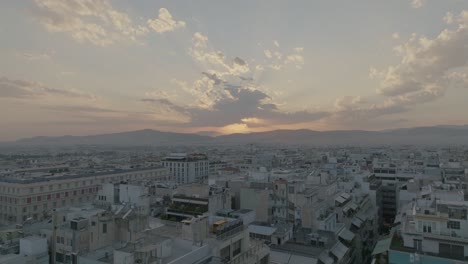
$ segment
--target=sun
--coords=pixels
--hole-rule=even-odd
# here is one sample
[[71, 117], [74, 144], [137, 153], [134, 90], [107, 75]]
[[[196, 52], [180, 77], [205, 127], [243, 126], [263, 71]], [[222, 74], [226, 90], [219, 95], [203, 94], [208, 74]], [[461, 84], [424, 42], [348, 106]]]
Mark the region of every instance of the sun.
[[233, 123], [220, 128], [219, 131], [220, 133], [224, 134], [243, 133], [247, 133], [250, 131], [248, 125], [243, 123]]

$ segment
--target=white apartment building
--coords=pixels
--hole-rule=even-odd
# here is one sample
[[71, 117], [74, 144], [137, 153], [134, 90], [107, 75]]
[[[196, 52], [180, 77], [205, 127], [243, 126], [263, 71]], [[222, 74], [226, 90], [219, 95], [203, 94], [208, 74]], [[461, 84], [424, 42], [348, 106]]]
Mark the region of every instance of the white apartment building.
[[28, 219], [41, 220], [50, 217], [53, 208], [65, 207], [93, 202], [102, 184], [124, 181], [132, 181], [155, 180], [162, 178], [167, 178], [167, 170], [162, 167], [153, 167], [155, 168], [124, 170], [117, 170], [84, 175], [62, 174], [49, 175], [45, 174], [40, 176], [24, 174], [19, 175], [15, 174], [7, 175], [0, 178], [0, 224], [21, 224]]
[[209, 163], [207, 156], [203, 154], [172, 153], [163, 160], [162, 163], [163, 166], [169, 169], [169, 173], [173, 176], [173, 179], [176, 183], [181, 184], [200, 182], [207, 179], [210, 172]]
[[[400, 240], [407, 253], [409, 249], [412, 254], [418, 254], [422, 256], [427, 255], [449, 260], [464, 261], [468, 261], [468, 202], [463, 200], [463, 193], [458, 190], [453, 190], [453, 195], [450, 195], [450, 191], [444, 190], [433, 186], [432, 192], [427, 192], [424, 188], [415, 200], [406, 205], [400, 212], [398, 217], [401, 223], [398, 227], [397, 235], [392, 240]], [[448, 261], [442, 263], [453, 263]]]

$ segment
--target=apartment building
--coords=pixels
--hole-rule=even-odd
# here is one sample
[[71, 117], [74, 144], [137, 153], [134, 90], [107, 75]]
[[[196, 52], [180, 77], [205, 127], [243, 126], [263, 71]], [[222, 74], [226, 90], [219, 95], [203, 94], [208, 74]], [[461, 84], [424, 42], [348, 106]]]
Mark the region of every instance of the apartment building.
[[167, 177], [167, 170], [162, 167], [155, 167], [154, 168], [123, 170], [115, 170], [83, 175], [67, 173], [59, 174], [18, 174], [13, 173], [0, 178], [0, 224], [21, 224], [29, 219], [40, 220], [47, 218], [51, 216], [52, 209], [93, 202], [102, 184], [124, 181], [138, 181], [155, 180]]
[[414, 200], [402, 207], [397, 216], [396, 226], [393, 231], [390, 237], [378, 243], [382, 244], [376, 247], [374, 254], [382, 263], [464, 263], [468, 260], [468, 202], [464, 201], [464, 195], [463, 191], [452, 189], [448, 186], [436, 183], [431, 186], [423, 187]]
[[207, 156], [203, 154], [172, 153], [168, 156], [162, 161], [162, 166], [163, 166], [169, 169], [169, 173], [173, 176], [172, 180], [179, 184], [183, 184], [197, 182], [201, 182], [208, 179], [210, 172], [209, 162]]
[[178, 219], [183, 219], [200, 216], [205, 214], [214, 215], [220, 210], [227, 209], [231, 209], [231, 195], [228, 189], [219, 187], [197, 184], [190, 184], [186, 185], [180, 186], [175, 190], [172, 196], [172, 200], [171, 205], [166, 209], [166, 216]]

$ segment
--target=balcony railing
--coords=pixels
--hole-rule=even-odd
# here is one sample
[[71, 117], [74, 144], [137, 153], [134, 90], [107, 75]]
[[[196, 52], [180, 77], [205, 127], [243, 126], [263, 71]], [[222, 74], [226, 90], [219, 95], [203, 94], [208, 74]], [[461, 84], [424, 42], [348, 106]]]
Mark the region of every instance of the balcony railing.
[[198, 216], [204, 214], [200, 212], [189, 211], [176, 209], [168, 208], [167, 209], [167, 213], [170, 214], [170, 213], [186, 215], [194, 216]]
[[224, 240], [231, 237], [232, 236], [236, 235], [245, 230], [247, 228], [243, 225], [241, 225], [237, 227], [225, 232], [215, 237], [219, 240]]

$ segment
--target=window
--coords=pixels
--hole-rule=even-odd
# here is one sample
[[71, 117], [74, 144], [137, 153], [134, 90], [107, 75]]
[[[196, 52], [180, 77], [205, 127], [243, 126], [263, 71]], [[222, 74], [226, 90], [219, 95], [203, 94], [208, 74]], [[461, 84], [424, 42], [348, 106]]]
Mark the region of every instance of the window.
[[56, 258], [55, 258], [57, 262], [62, 263], [63, 263], [65, 258], [64, 259], [64, 254], [60, 253], [57, 252], [56, 254]]
[[37, 201], [40, 202], [42, 198], [41, 196], [37, 196]]
[[50, 200], [51, 199], [51, 195], [49, 193], [47, 196], [47, 200]]
[[107, 225], [105, 222], [102, 227], [102, 233], [105, 234], [107, 233]]
[[447, 228], [450, 229], [455, 229], [459, 230], [460, 228], [460, 222], [454, 221], [448, 221], [447, 224]]
[[60, 193], [57, 193], [56, 195], [56, 199], [59, 199], [60, 197]]
[[31, 197], [28, 197], [27, 199], [27, 203], [30, 204], [31, 202]]

